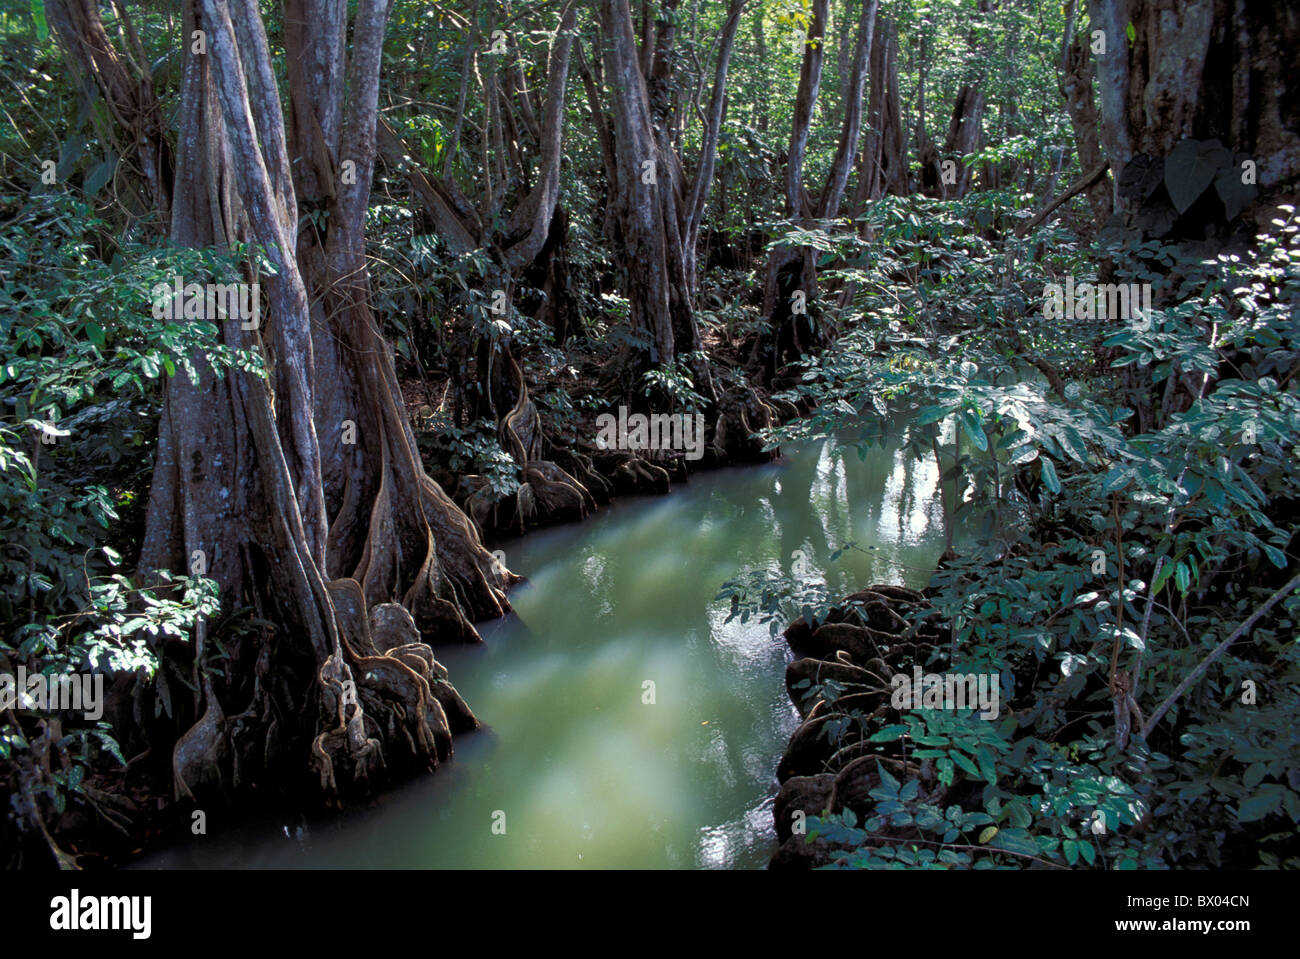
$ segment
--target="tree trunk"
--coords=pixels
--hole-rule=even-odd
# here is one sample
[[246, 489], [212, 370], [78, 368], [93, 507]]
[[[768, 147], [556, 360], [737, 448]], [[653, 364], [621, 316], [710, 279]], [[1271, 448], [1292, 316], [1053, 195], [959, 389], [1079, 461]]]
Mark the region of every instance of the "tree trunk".
[[[971, 56], [978, 64], [976, 76], [959, 88], [955, 101], [945, 140], [938, 187], [940, 196], [947, 198], [959, 198], [965, 196], [971, 186], [973, 170], [965, 158], [977, 151], [982, 139], [982, 127], [986, 100], [983, 73], [991, 51], [987, 42], [977, 48], [975, 31], [971, 30], [968, 44]], [[992, 9], [991, 0], [979, 0], [977, 17], [986, 18]], [[950, 163], [956, 163], [955, 170], [949, 166], [946, 172], [955, 176], [945, 175], [944, 168]]]
[[897, 24], [893, 21], [886, 21], [875, 32], [872, 45], [869, 72], [871, 82], [863, 150], [863, 161], [852, 209], [855, 215], [861, 214], [867, 203], [885, 194], [905, 195], [907, 191], [906, 150], [897, 75]]
[[672, 41], [668, 31], [656, 41], [657, 102], [652, 105], [650, 87], [638, 61], [627, 0], [601, 0], [601, 20], [605, 38], [606, 78], [611, 98], [616, 175], [612, 193], [627, 265], [627, 288], [632, 328], [646, 334], [646, 348], [635, 350], [630, 367], [637, 372], [672, 363], [679, 355], [699, 349], [699, 332], [691, 306], [681, 226], [682, 176], [679, 162], [669, 140], [663, 112], [657, 119], [653, 109], [664, 110], [663, 96], [673, 51], [663, 48], [661, 41]]
[[[467, 215], [468, 203], [457, 203], [453, 181], [430, 180], [411, 160], [395, 132], [382, 121], [379, 130], [380, 149], [392, 169], [405, 169], [412, 187], [453, 252], [460, 254], [485, 248], [493, 264], [485, 278], [486, 290], [502, 293], [510, 305], [522, 277], [529, 276], [546, 288], [548, 316], [538, 316], [544, 322], [565, 323], [572, 307], [563, 255], [567, 218], [558, 207], [564, 107], [576, 12], [571, 4], [563, 10], [547, 66], [547, 98], [539, 119], [529, 105], [525, 125], [534, 128], [539, 151], [535, 182], [518, 203], [502, 230], [485, 229], [481, 223], [500, 222], [502, 205], [514, 193], [501, 191], [485, 221]], [[512, 352], [508, 316], [504, 328], [495, 324], [480, 333], [477, 354], [480, 414], [496, 421], [501, 446], [513, 456], [521, 471], [521, 485], [512, 497], [496, 501], [483, 477], [463, 476], [459, 495], [476, 524], [520, 532], [539, 521], [580, 518], [596, 506], [585, 483], [548, 459], [555, 452], [544, 432], [520, 366]], [[526, 182], [517, 155], [515, 181]]]
[[690, 282], [692, 297], [696, 292], [698, 279], [696, 261], [700, 230], [712, 183], [726, 100], [726, 84], [731, 55], [741, 16], [747, 0], [731, 0], [720, 37], [714, 83], [708, 110], [705, 119], [699, 158], [685, 210], [684, 249], [686, 274]]
[[[134, 42], [136, 49], [126, 56], [120, 55], [110, 42], [96, 2], [92, 0], [44, 0], [45, 16], [76, 74], [95, 82], [125, 142], [118, 138], [119, 156], [141, 172], [149, 191], [136, 215], [153, 212], [165, 226], [170, 215], [174, 158], [161, 126], [162, 113], [148, 71], [148, 62], [129, 21], [122, 23], [122, 29]], [[125, 8], [118, 7], [119, 16], [125, 18]]]
[[[769, 380], [782, 365], [804, 353], [816, 343], [817, 328], [810, 313], [796, 313], [801, 307], [806, 311], [815, 283], [815, 273], [809, 249], [783, 247], [773, 250], [768, 261], [764, 289], [763, 315], [767, 317], [772, 342], [766, 346], [771, 361], [764, 367]], [[813, 0], [811, 21], [806, 37], [786, 159], [785, 184], [785, 207], [788, 218], [794, 223], [806, 223], [815, 213], [804, 201], [803, 167], [813, 112], [819, 92], [824, 54], [824, 35], [829, 0]]]
[[[1081, 171], [1094, 170], [1103, 160], [1099, 136], [1099, 118], [1094, 101], [1093, 82], [1093, 67], [1090, 57], [1091, 44], [1075, 31], [1075, 14], [1077, 0], [1071, 0], [1067, 8], [1066, 31], [1062, 43], [1059, 85], [1070, 117]], [[1100, 228], [1112, 213], [1111, 183], [1104, 178], [1088, 188], [1087, 194], [1093, 210], [1093, 227]], [[1050, 185], [1046, 193], [1049, 197], [1053, 191]]]
[[[372, 171], [380, 54], [387, 11], [386, 0], [362, 0], [353, 27], [351, 63], [343, 70], [344, 6], [336, 0], [300, 0], [287, 10], [286, 46], [300, 54], [289, 80], [296, 163], [292, 163], [265, 31], [253, 0], [197, 0], [186, 9], [187, 28], [205, 31], [207, 56], [186, 56], [181, 115], [183, 120], [173, 241], [184, 245], [228, 245], [248, 232], [277, 269], [264, 280], [272, 322], [249, 332], [230, 320], [221, 327], [225, 343], [261, 349], [273, 374], [266, 380], [240, 372], [204, 376], [198, 387], [176, 378], [170, 380], [141, 561], [141, 569], [186, 569], [200, 550], [228, 602], [251, 604], [280, 628], [232, 651], [220, 674], [211, 672], [202, 625], [195, 644], [202, 717], [175, 745], [173, 766], [178, 794], [190, 794], [207, 782], [281, 776], [280, 757], [311, 752], [327, 797], [368, 782], [381, 768], [433, 767], [451, 754], [451, 734], [477, 725], [424, 640], [478, 640], [470, 621], [507, 612], [504, 590], [514, 578], [483, 548], [470, 521], [423, 471], [402, 405], [391, 354], [370, 313], [362, 229]], [[328, 209], [329, 231], [323, 238], [305, 217], [299, 236], [299, 205]]]
[[[786, 189], [787, 211], [794, 222], [807, 226], [815, 219], [832, 220], [837, 217], [860, 138], [864, 105], [864, 89], [873, 43], [878, 0], [863, 0], [855, 45], [851, 78], [846, 91], [845, 111], [836, 153], [815, 207], [806, 204], [802, 170], [820, 79], [826, 2], [815, 3], [797, 94], [787, 166]], [[764, 295], [764, 308], [772, 333], [770, 374], [774, 375], [781, 366], [825, 341], [814, 304], [817, 288], [815, 260], [811, 247], [776, 249], [769, 259]]]

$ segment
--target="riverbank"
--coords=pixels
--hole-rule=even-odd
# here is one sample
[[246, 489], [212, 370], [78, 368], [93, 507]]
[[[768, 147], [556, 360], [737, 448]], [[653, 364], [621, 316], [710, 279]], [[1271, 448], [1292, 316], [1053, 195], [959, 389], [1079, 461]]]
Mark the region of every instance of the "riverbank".
[[[404, 868], [764, 868], [778, 845], [771, 814], [777, 785], [772, 773], [799, 718], [785, 691], [786, 645], [763, 622], [731, 619], [719, 588], [751, 566], [790, 572], [796, 567], [839, 591], [882, 578], [923, 586], [943, 545], [931, 471], [894, 447], [837, 460], [830, 442], [786, 449], [781, 461], [702, 472], [667, 496], [624, 496], [582, 522], [539, 529], [497, 544], [527, 580], [510, 593], [515, 615], [483, 625], [483, 645], [441, 649], [438, 654], [485, 728], [457, 739], [455, 758], [433, 775], [406, 780], [376, 801], [337, 817], [309, 819], [300, 845], [297, 816], [232, 833], [234, 826], [212, 819], [207, 838], [183, 835], [142, 865], [388, 866]], [[848, 540], [862, 546], [833, 561], [834, 551]], [[504, 834], [492, 832], [496, 811], [504, 813]]]

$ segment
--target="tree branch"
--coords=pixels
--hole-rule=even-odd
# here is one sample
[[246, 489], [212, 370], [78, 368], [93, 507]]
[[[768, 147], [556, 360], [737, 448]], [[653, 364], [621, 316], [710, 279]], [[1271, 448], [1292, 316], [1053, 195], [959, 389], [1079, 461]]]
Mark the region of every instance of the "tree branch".
[[1153, 713], [1141, 730], [1142, 739], [1147, 740], [1160, 720], [1182, 694], [1186, 692], [1205, 672], [1211, 663], [1217, 659], [1237, 640], [1254, 626], [1256, 622], [1272, 609], [1280, 600], [1300, 586], [1300, 575], [1296, 575], [1284, 586], [1273, 594], [1269, 599], [1202, 660], [1200, 664], [1178, 685]]
[[1070, 199], [1089, 187], [1103, 175], [1109, 167], [1109, 160], [1103, 160], [1099, 165], [1076, 181], [1065, 193], [1050, 203], [1046, 207], [1016, 230], [1016, 237], [1023, 237], [1047, 219], [1053, 212]]

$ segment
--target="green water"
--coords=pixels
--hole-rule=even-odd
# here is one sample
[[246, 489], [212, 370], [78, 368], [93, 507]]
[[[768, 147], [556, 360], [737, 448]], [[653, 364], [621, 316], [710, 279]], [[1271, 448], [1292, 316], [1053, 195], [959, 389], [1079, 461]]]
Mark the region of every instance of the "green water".
[[[454, 868], [764, 868], [775, 846], [771, 815], [777, 761], [797, 720], [782, 683], [788, 650], [761, 622], [725, 622], [728, 604], [714, 600], [722, 583], [748, 566], [791, 569], [798, 549], [811, 577], [825, 579], [837, 596], [874, 581], [923, 586], [943, 545], [934, 463], [913, 461], [897, 450], [873, 450], [864, 463], [852, 452], [836, 460], [828, 442], [797, 451], [779, 463], [699, 474], [667, 496], [623, 499], [583, 523], [545, 530], [502, 544], [508, 566], [529, 579], [511, 593], [515, 616], [481, 626], [484, 647], [438, 651], [455, 684], [488, 728], [457, 739], [454, 762], [389, 794], [374, 806], [296, 835], [297, 825], [248, 828], [224, 836], [210, 819], [209, 834], [151, 864]], [[864, 549], [830, 562], [830, 552], [851, 539]]]

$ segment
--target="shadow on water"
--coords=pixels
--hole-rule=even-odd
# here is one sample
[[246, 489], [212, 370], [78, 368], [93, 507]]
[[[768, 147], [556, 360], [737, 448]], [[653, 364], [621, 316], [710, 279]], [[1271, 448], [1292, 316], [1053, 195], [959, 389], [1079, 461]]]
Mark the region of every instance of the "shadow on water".
[[[455, 868], [529, 867], [762, 868], [775, 847], [771, 816], [775, 766], [797, 719], [783, 687], [788, 651], [763, 622], [725, 622], [729, 606], [714, 599], [723, 583], [748, 567], [789, 570], [797, 560], [837, 596], [874, 581], [923, 587], [942, 547], [934, 463], [912, 461], [894, 447], [834, 457], [830, 441], [792, 451], [780, 463], [699, 474], [667, 496], [625, 498], [584, 523], [539, 531], [502, 544], [508, 565], [529, 578], [511, 594], [515, 615], [482, 625], [483, 647], [439, 650], [457, 687], [488, 727], [457, 739], [454, 763], [327, 823], [249, 823], [227, 832], [210, 816], [209, 835], [140, 863], [146, 866], [253, 866]], [[830, 553], [850, 540], [862, 547], [831, 563]]]

